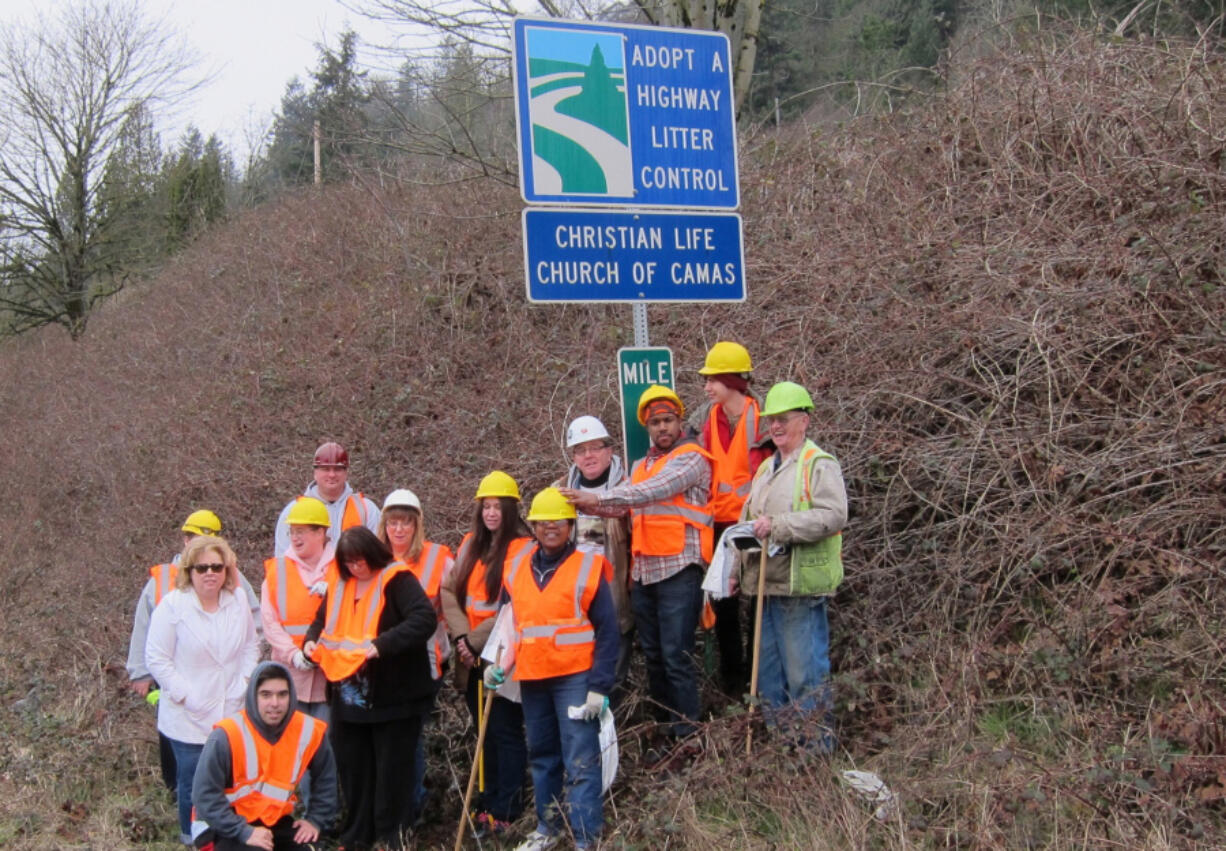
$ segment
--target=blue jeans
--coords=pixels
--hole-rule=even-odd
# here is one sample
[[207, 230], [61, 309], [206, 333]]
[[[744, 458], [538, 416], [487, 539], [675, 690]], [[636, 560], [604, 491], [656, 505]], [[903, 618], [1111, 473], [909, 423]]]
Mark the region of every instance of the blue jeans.
[[169, 739], [174, 755], [176, 768], [177, 806], [181, 840], [190, 845], [191, 838], [191, 818], [193, 778], [204, 744], [193, 744]]
[[584, 847], [595, 842], [602, 830], [601, 775], [601, 756], [599, 742], [599, 721], [574, 720], [568, 717], [568, 707], [584, 705], [588, 690], [588, 671], [560, 677], [522, 682], [523, 712], [529, 759], [534, 788], [538, 831], [552, 835], [559, 833], [568, 821], [578, 847]]
[[703, 573], [699, 567], [691, 565], [663, 581], [646, 585], [633, 581], [631, 589], [631, 604], [639, 640], [645, 658], [650, 698], [658, 705], [654, 709], [658, 720], [671, 722], [673, 736], [682, 737], [694, 732], [700, 709], [696, 666], [694, 658], [695, 636], [702, 604], [701, 584]]
[[832, 697], [828, 680], [830, 672], [828, 627], [826, 598], [766, 596], [763, 602], [759, 679], [759, 693], [763, 702], [763, 716], [769, 726], [787, 729], [798, 742], [828, 750], [834, 746], [830, 728]]
[[[524, 726], [524, 714], [521, 704], [496, 695], [492, 691], [486, 690], [484, 699], [493, 701], [483, 748], [485, 771], [485, 787], [478, 804], [478, 809], [487, 812], [499, 821], [515, 822], [523, 810], [523, 791], [527, 760]], [[482, 667], [470, 670], [465, 697], [476, 729], [480, 722], [477, 710], [477, 684], [480, 680]]]

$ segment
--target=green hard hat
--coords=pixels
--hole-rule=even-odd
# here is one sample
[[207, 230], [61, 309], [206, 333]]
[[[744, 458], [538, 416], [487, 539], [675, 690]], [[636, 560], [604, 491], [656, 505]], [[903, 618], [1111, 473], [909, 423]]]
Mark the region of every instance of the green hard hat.
[[778, 382], [770, 388], [766, 395], [763, 408], [761, 412], [761, 416], [773, 416], [795, 410], [812, 411], [815, 407], [808, 392], [800, 385], [790, 381]]

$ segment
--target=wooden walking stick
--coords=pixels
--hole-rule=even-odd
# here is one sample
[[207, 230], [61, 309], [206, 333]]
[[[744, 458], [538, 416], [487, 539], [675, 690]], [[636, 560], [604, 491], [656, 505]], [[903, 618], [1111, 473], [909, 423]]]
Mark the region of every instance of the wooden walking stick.
[[763, 541], [762, 545], [757, 586], [756, 610], [750, 692], [750, 701], [747, 717], [750, 722], [747, 728], [746, 755], [752, 755], [752, 712], [757, 694], [760, 662], [763, 606], [764, 598], [765, 574], [767, 559], [767, 542]]
[[[454, 851], [461, 851], [465, 831], [470, 818], [469, 810], [480, 763], [479, 757], [482, 753], [490, 713], [493, 703], [493, 694], [485, 703], [484, 710], [481, 715], [475, 752], [463, 804], [461, 816], [454, 847]], [[502, 652], [502, 647], [497, 650], [494, 666], [499, 667]]]

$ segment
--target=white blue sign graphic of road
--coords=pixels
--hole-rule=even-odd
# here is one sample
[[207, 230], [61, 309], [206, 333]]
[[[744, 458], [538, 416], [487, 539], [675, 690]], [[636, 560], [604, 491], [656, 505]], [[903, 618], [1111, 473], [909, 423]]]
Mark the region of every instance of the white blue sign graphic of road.
[[701, 209], [734, 209], [739, 205], [734, 118], [728, 38], [715, 32], [520, 18], [515, 21], [515, 68], [523, 198], [529, 203], [675, 207]]

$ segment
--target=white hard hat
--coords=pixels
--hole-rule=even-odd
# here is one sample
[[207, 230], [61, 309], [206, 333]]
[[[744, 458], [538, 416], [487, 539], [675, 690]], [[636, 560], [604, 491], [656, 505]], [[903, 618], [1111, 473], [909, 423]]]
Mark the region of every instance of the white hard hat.
[[413, 491], [402, 488], [391, 491], [385, 499], [382, 508], [383, 511], [396, 507], [413, 509], [421, 513], [421, 504], [419, 499]]
[[604, 440], [610, 439], [610, 435], [601, 421], [593, 415], [583, 415], [572, 421], [567, 430], [566, 439], [566, 447], [570, 448], [586, 442], [599, 439]]

